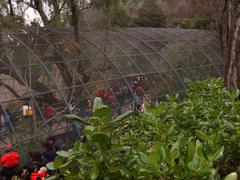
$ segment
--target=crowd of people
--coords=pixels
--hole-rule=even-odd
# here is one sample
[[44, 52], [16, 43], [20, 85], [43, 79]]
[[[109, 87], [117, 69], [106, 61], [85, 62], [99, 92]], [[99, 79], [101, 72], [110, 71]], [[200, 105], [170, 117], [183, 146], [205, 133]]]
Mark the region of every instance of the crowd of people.
[[[125, 107], [129, 107], [129, 109], [133, 109], [143, 111], [144, 107], [144, 96], [148, 88], [146, 85], [145, 80], [143, 75], [138, 75], [131, 79], [128, 85], [119, 83], [114, 84], [111, 88], [97, 88], [95, 92], [93, 93], [93, 97], [101, 97], [106, 105], [112, 108], [115, 115], [123, 113], [125, 110], [122, 109]], [[34, 109], [31, 104], [33, 103], [25, 102], [22, 107], [22, 113], [18, 112], [12, 112], [8, 109], [4, 110], [0, 109], [0, 135], [11, 133], [11, 128], [16, 124], [22, 120], [32, 119], [33, 114], [40, 117], [43, 115], [46, 120], [48, 120], [49, 125], [52, 126], [52, 117], [54, 120], [54, 115], [57, 110], [51, 105], [47, 103], [39, 102], [39, 106], [41, 112], [38, 111], [39, 109]], [[93, 104], [91, 98], [88, 99], [74, 102], [74, 104], [70, 104], [70, 108], [72, 112], [84, 118], [88, 118], [91, 114]]]
[[[112, 108], [115, 113], [116, 111], [118, 115], [124, 112], [123, 108], [127, 106], [131, 106], [130, 107], [129, 109], [133, 109], [142, 111], [144, 106], [144, 96], [149, 88], [146, 86], [146, 82], [143, 75], [139, 75], [131, 79], [129, 84], [121, 83], [121, 81], [114, 83], [111, 88], [99, 87], [98, 86], [91, 96], [96, 97], [101, 97], [104, 103], [105, 104]], [[72, 101], [72, 104], [70, 104], [70, 108], [72, 112], [84, 118], [88, 118], [91, 114], [93, 103], [90, 97], [89, 99], [78, 101], [77, 99]]]
[[[111, 88], [107, 89], [101, 88], [98, 89], [95, 96], [100, 97], [102, 98], [104, 102], [114, 109], [117, 108], [118, 104], [120, 107], [120, 108], [124, 106], [124, 100], [126, 99], [130, 100], [132, 99], [133, 101], [132, 106], [133, 104], [133, 109], [136, 109], [142, 111], [143, 105], [144, 104], [143, 102], [145, 93], [148, 88], [146, 86], [145, 80], [143, 75], [137, 75], [129, 84], [129, 86], [123, 85], [125, 86], [118, 86], [116, 85]], [[120, 109], [119, 113], [122, 113]], [[118, 102], [119, 104], [116, 103]]]
[[[56, 142], [54, 137], [49, 137], [43, 145], [44, 149], [45, 150], [41, 152], [33, 151], [28, 152], [29, 160], [24, 165], [20, 165], [20, 161], [21, 157], [19, 153], [14, 151], [12, 147], [8, 146], [0, 159], [0, 180], [3, 179], [10, 180], [14, 175], [24, 180], [42, 180], [53, 173], [46, 168], [46, 164], [55, 160], [57, 150], [64, 148], [64, 144], [60, 139]], [[112, 108], [120, 107], [124, 106], [124, 102], [121, 101], [122, 99], [133, 100], [132, 104], [132, 108], [137, 110], [142, 111], [144, 107], [144, 96], [147, 90], [145, 86], [145, 81], [143, 75], [140, 75], [135, 78], [132, 81], [128, 86], [116, 86], [111, 89], [98, 88], [94, 95], [103, 99], [104, 103], [108, 104]], [[0, 128], [4, 122], [6, 126], [10, 126], [9, 121], [13, 122], [17, 121], [17, 117], [10, 111], [7, 108], [5, 111], [1, 110], [0, 112], [1, 118]], [[48, 119], [52, 118], [55, 110], [51, 105], [44, 103], [39, 106], [42, 110], [42, 114]], [[30, 118], [34, 114], [33, 109], [29, 103], [24, 103], [22, 107], [22, 114], [21, 118], [26, 119]], [[87, 109], [81, 108], [82, 113], [86, 109], [84, 116], [89, 116], [92, 107], [92, 103], [90, 99], [88, 99], [85, 104]], [[75, 106], [70, 106], [71, 110], [77, 109]], [[120, 113], [122, 113], [120, 109]]]
[[21, 157], [19, 153], [14, 151], [12, 147], [10, 146], [7, 147], [4, 154], [1, 156], [0, 161], [0, 180], [11, 180], [14, 176], [17, 177], [22, 180], [43, 180], [48, 176], [54, 173], [54, 172], [47, 169], [46, 166], [47, 163], [54, 161], [56, 154], [57, 151], [66, 148], [64, 142], [60, 139], [59, 138], [56, 142], [54, 137], [49, 137], [43, 145], [44, 150], [42, 152], [34, 151], [30, 151], [28, 152], [29, 158], [23, 165], [20, 165], [20, 161]]

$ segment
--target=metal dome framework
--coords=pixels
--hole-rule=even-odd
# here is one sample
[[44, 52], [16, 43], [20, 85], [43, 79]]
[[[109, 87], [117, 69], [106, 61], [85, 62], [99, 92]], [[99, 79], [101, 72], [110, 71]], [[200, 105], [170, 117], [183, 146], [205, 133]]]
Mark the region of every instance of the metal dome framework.
[[[40, 139], [49, 135], [67, 135], [63, 137], [73, 140], [77, 135], [80, 126], [67, 121], [63, 114], [74, 113], [86, 118], [90, 113], [91, 101], [99, 94], [99, 90], [110, 96], [103, 101], [114, 109], [113, 116], [132, 108], [134, 97], [133, 83], [139, 77], [143, 77], [142, 84], [146, 92], [144, 98], [147, 103], [151, 104], [169, 94], [183, 93], [190, 81], [203, 79], [213, 76], [219, 77], [224, 75], [224, 61], [221, 55], [219, 42], [215, 32], [196, 30], [161, 29], [151, 28], [129, 28], [122, 30], [80, 30], [80, 44], [75, 44], [72, 28], [39, 28], [37, 29], [23, 29], [16, 32], [5, 32], [1, 34], [2, 47], [0, 53], [0, 97], [2, 116], [7, 116], [6, 109], [7, 109], [19, 116], [20, 121], [5, 123], [8, 128], [1, 128], [1, 134], [0, 143], [2, 147], [10, 143], [16, 145], [22, 153]], [[33, 108], [34, 117], [21, 119], [21, 112], [22, 104], [27, 101]], [[50, 104], [55, 110], [54, 116], [47, 119], [41, 106], [46, 103]]]

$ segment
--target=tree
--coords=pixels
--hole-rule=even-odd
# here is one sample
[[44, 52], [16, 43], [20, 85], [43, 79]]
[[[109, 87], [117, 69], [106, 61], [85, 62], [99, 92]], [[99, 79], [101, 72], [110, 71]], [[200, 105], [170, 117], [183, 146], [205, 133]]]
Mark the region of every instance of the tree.
[[143, 5], [139, 8], [137, 13], [138, 15], [138, 16], [134, 21], [137, 26], [144, 27], [163, 27], [165, 23], [165, 17], [163, 13], [162, 12], [161, 8], [158, 4], [157, 0], [147, 0], [149, 1], [144, 1]]
[[240, 1], [238, 0], [225, 0], [225, 3], [223, 8], [221, 21], [220, 24], [220, 35], [222, 36], [224, 32], [226, 32], [227, 52], [227, 59], [225, 75], [225, 83], [228, 89], [231, 90], [237, 89], [239, 86], [239, 71], [238, 66], [240, 58], [239, 52], [240, 46]]
[[8, 1], [10, 11], [10, 15], [12, 18], [15, 14], [14, 13], [12, 2], [13, 1], [9, 0]]
[[[62, 24], [61, 17], [62, 13], [63, 13], [67, 12], [63, 9], [66, 7], [67, 0], [29, 0], [19, 0], [17, 1], [19, 5], [23, 4], [28, 6], [28, 7], [33, 9], [38, 12], [39, 16], [40, 16], [43, 23], [46, 26], [50, 25], [51, 26], [57, 26]], [[50, 10], [50, 15], [48, 15], [46, 10], [45, 9], [46, 6], [48, 6]]]

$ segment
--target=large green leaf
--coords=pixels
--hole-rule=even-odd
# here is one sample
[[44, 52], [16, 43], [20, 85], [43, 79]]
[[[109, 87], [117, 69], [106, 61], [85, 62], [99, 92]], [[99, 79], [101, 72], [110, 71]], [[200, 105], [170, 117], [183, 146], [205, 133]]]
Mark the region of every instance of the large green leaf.
[[97, 162], [99, 164], [104, 160], [101, 150], [98, 150], [94, 152], [93, 155], [92, 155], [95, 160], [95, 162]]
[[97, 127], [93, 126], [88, 125], [87, 127], [86, 125], [83, 131], [84, 135], [92, 134], [93, 132], [96, 128]]
[[103, 107], [104, 105], [102, 99], [100, 97], [96, 97], [94, 100], [93, 107], [93, 112], [94, 112], [99, 109]]
[[80, 122], [81, 123], [87, 125], [91, 125], [91, 124], [87, 122], [80, 117], [76, 115], [72, 114], [67, 114], [69, 115], [65, 115], [65, 117], [71, 120]]
[[180, 156], [179, 145], [179, 141], [175, 142], [172, 146], [172, 147], [170, 151], [172, 162]]
[[54, 166], [54, 162], [51, 162], [46, 164], [47, 169], [52, 170], [56, 170], [56, 168]]
[[206, 177], [210, 175], [210, 174], [214, 174], [215, 172], [215, 170], [213, 168], [213, 163], [209, 163], [205, 165], [201, 168], [203, 169], [199, 169], [199, 171], [197, 173], [198, 176], [202, 177]]
[[54, 176], [50, 176], [45, 179], [47, 180], [58, 180], [59, 179], [59, 175], [52, 175]]
[[99, 168], [95, 166], [91, 169], [90, 174], [90, 179], [93, 180], [97, 179], [97, 178], [99, 174]]
[[57, 151], [57, 155], [62, 156], [60, 157], [68, 158], [69, 157], [69, 153], [66, 151], [60, 150], [62, 151]]
[[208, 141], [212, 139], [206, 134], [199, 130], [195, 130], [195, 135], [196, 135], [198, 139], [205, 141]]
[[222, 147], [216, 151], [210, 158], [212, 161], [216, 161], [217, 160], [223, 156], [224, 148], [225, 147]]
[[75, 176], [71, 175], [68, 175], [64, 177], [64, 180], [80, 180], [80, 177], [76, 175]]
[[92, 138], [92, 142], [95, 143], [97, 143], [100, 147], [102, 149], [110, 149], [111, 147], [111, 140], [109, 136], [107, 134], [103, 133], [97, 133], [93, 134]]
[[104, 105], [98, 109], [95, 110], [94, 113], [93, 113], [95, 117], [103, 118], [106, 117], [110, 116], [112, 113], [112, 109], [105, 105]]
[[150, 154], [148, 158], [149, 159], [149, 163], [154, 166], [158, 169], [159, 167], [160, 161], [164, 161], [166, 157], [166, 153], [164, 147], [159, 143], [158, 144], [157, 143], [153, 149], [153, 150]]
[[77, 140], [74, 144], [73, 149], [71, 150], [75, 151], [79, 151], [81, 144], [80, 140]]
[[130, 111], [126, 112], [122, 114], [116, 118], [112, 121], [112, 124], [117, 122], [120, 121], [121, 121], [133, 115], [134, 113], [134, 111]]
[[201, 158], [205, 159], [205, 155], [203, 151], [203, 147], [201, 142], [198, 140], [196, 142], [196, 153], [198, 153], [194, 155], [197, 155]]
[[54, 159], [54, 168], [58, 169], [60, 167], [63, 165], [64, 161], [63, 157], [59, 156], [55, 156], [57, 157]]
[[[199, 166], [206, 161], [206, 158], [203, 151], [203, 147], [201, 142], [197, 140], [195, 144], [195, 146], [191, 146], [193, 145], [190, 146], [193, 147], [190, 149], [189, 149], [191, 152], [190, 156], [192, 156], [193, 154], [193, 149], [192, 148], [194, 147], [195, 147], [194, 154], [193, 159], [189, 162], [187, 164], [189, 169], [192, 169], [190, 170], [195, 171], [197, 168], [199, 172], [202, 169], [199, 169]], [[190, 159], [189, 156], [188, 158]], [[202, 168], [204, 168], [203, 166]]]
[[139, 152], [140, 157], [143, 162], [147, 164], [149, 162], [148, 157], [145, 153], [141, 152]]

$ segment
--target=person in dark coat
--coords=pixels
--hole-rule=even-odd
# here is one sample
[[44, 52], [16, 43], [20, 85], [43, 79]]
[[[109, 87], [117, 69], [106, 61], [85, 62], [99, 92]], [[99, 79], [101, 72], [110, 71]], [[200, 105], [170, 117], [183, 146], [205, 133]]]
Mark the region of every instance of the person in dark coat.
[[45, 150], [42, 154], [45, 159], [46, 159], [46, 163], [53, 162], [56, 156], [56, 149], [54, 145], [48, 144], [45, 146]]

